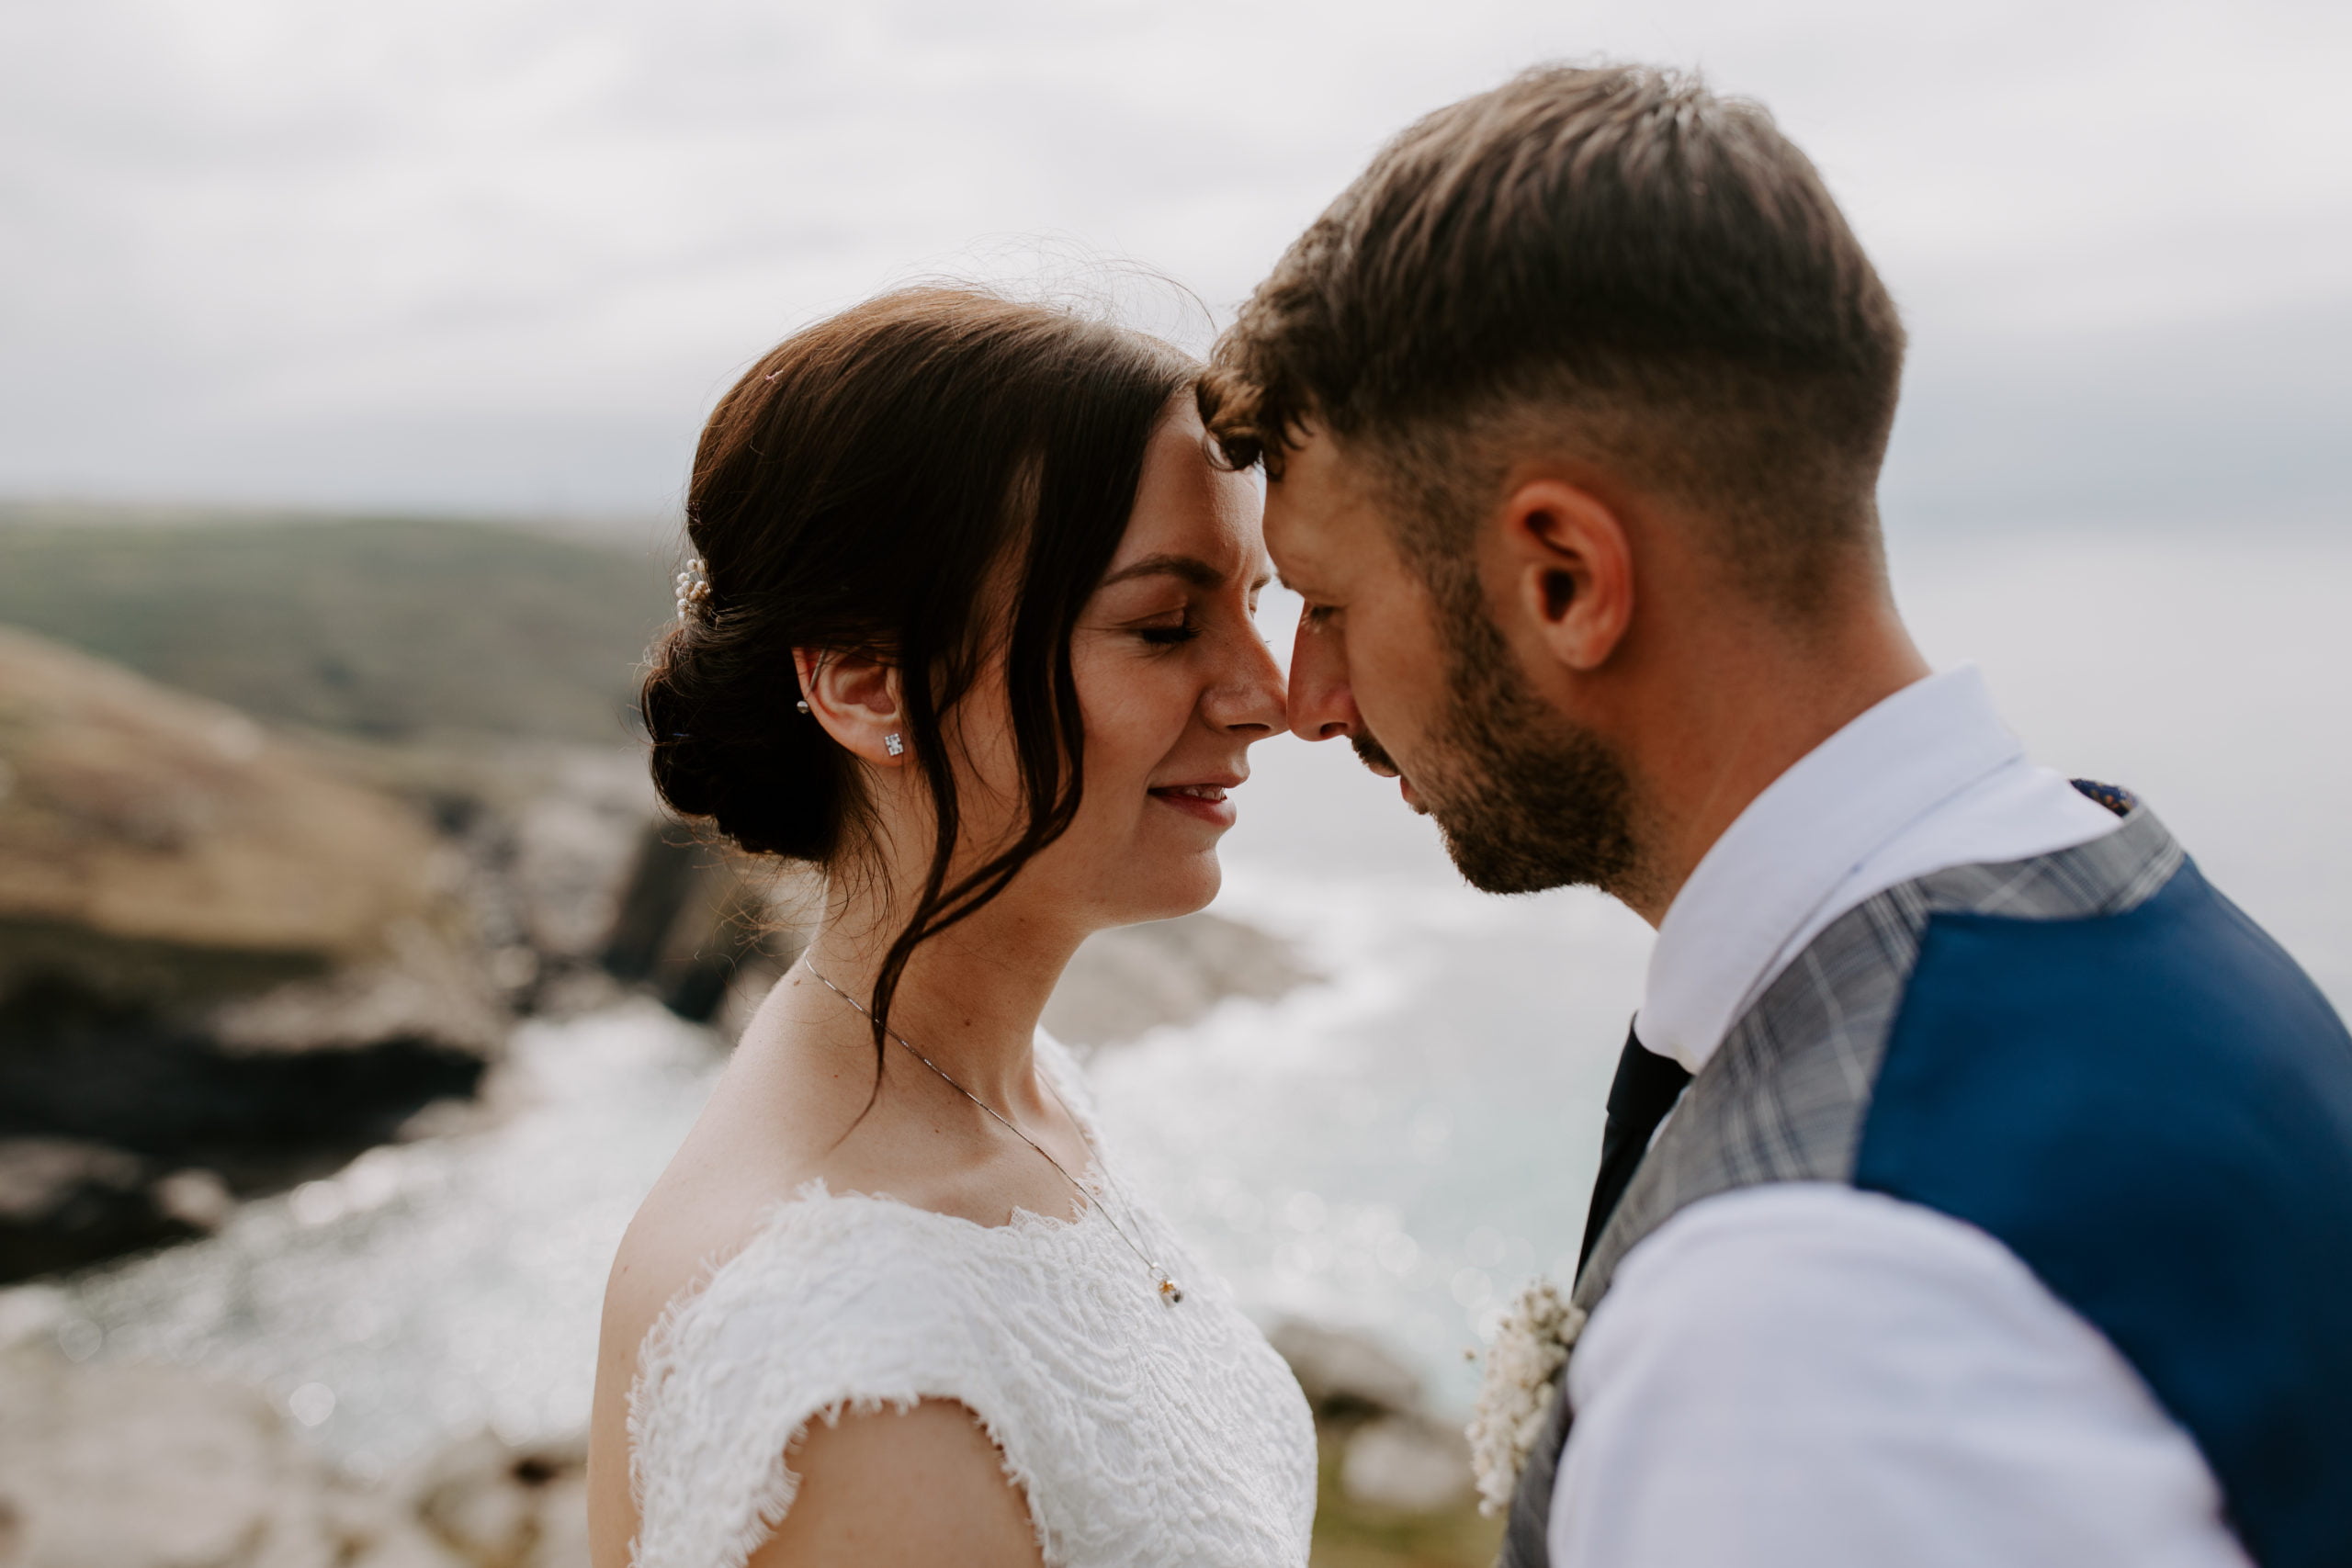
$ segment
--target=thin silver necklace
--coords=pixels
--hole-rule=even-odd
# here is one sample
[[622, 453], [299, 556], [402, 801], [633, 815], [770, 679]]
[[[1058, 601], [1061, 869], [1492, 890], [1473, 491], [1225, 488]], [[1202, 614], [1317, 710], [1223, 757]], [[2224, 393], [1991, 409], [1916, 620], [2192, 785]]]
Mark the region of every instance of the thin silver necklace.
[[[1099, 1209], [1104, 1220], [1151, 1274], [1159, 1300], [1171, 1309], [1184, 1297], [1181, 1286], [1142, 1249], [1112, 1213], [1110, 1208], [1084, 1187], [1054, 1156], [1001, 1112], [976, 1096], [903, 1036], [886, 1027], [885, 1032], [931, 1071], [1023, 1142], [1049, 1164], [1086, 1202]], [[804, 960], [801, 967], [870, 1021], [874, 1017], [867, 1006], [833, 983]], [[1075, 1126], [1080, 1124], [1047, 1075], [1041, 1079]], [[1102, 1172], [1105, 1196], [1115, 1191], [1107, 1170]], [[1129, 1220], [1135, 1216], [1129, 1205]]]

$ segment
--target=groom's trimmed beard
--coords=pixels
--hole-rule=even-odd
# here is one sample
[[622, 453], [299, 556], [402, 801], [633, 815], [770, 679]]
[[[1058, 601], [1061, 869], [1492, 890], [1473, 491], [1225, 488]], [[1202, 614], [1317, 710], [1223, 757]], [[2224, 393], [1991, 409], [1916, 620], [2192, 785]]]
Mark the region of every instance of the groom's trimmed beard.
[[[1530, 893], [1565, 886], [1586, 886], [1620, 893], [1635, 880], [1638, 863], [1631, 781], [1612, 746], [1566, 718], [1532, 691], [1483, 603], [1445, 603], [1457, 595], [1439, 593], [1452, 673], [1446, 711], [1430, 737], [1430, 756], [1411, 774], [1415, 792], [1442, 831], [1450, 857], [1470, 885], [1493, 894]], [[1359, 755], [1387, 761], [1375, 740], [1365, 735], [1355, 742]]]

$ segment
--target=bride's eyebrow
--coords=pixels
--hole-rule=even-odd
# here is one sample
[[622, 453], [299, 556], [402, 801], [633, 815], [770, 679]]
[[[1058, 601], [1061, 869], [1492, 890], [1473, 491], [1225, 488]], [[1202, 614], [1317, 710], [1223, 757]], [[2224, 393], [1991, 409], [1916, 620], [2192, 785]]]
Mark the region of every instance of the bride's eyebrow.
[[1196, 588], [1214, 589], [1225, 581], [1226, 574], [1209, 563], [1197, 558], [1179, 554], [1162, 553], [1147, 557], [1105, 577], [1099, 586], [1104, 587], [1141, 577], [1159, 575], [1173, 576]]

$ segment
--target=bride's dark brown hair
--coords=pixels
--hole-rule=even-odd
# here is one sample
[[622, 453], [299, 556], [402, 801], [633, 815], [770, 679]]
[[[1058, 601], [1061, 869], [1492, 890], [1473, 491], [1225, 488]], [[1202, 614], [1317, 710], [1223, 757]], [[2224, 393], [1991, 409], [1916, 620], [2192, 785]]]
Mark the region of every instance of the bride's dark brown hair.
[[[906, 739], [935, 807], [936, 832], [927, 875], [909, 918], [886, 954], [872, 997], [876, 1049], [883, 1050], [890, 1003], [915, 947], [981, 908], [1069, 824], [1080, 804], [1083, 731], [1069, 648], [1077, 618], [1111, 561], [1135, 502], [1149, 435], [1197, 367], [1175, 348], [1116, 326], [975, 290], [931, 288], [887, 294], [797, 333], [763, 356], [718, 403], [698, 445], [686, 506], [687, 535], [707, 572], [710, 594], [657, 642], [640, 697], [657, 788], [675, 811], [707, 820], [747, 852], [836, 866], [874, 826], [854, 759], [797, 706], [796, 648], [872, 656], [897, 670]], [[1023, 826], [1007, 845], [959, 874], [953, 866], [962, 817], [942, 724], [999, 650], [1022, 782]]]

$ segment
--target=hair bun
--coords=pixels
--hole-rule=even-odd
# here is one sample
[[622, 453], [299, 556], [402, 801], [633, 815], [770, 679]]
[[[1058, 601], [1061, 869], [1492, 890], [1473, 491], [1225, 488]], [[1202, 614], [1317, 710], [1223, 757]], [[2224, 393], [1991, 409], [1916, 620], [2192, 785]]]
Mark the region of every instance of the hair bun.
[[682, 816], [705, 818], [747, 852], [817, 862], [828, 861], [838, 847], [842, 753], [815, 723], [800, 718], [775, 690], [775, 671], [743, 670], [741, 655], [691, 620], [670, 630], [658, 645], [640, 693], [641, 713], [651, 741], [650, 773], [662, 799]]

